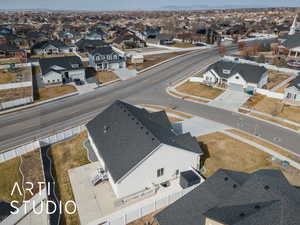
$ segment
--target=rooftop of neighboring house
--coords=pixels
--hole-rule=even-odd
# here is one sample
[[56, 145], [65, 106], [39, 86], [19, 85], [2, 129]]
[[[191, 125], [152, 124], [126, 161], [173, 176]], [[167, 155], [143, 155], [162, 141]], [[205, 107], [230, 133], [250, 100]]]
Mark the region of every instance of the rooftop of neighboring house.
[[126, 34], [128, 35], [123, 35], [116, 38], [113, 42], [114, 43], [119, 44], [123, 42], [124, 41], [130, 40], [133, 39], [133, 41], [139, 41], [144, 42], [144, 41], [136, 36], [137, 35], [131, 34]]
[[294, 87], [300, 91], [300, 76], [299, 75], [291, 82], [290, 83], [288, 86], [288, 88]]
[[209, 66], [206, 70], [207, 71], [213, 70], [221, 77], [227, 79], [234, 75], [238, 73], [244, 78], [246, 82], [253, 83], [258, 83], [261, 79], [263, 75], [267, 72], [267, 69], [264, 67], [250, 64], [244, 63], [235, 62], [227, 60], [221, 60]]
[[43, 41], [35, 43], [32, 47], [32, 49], [41, 49], [45, 48], [50, 45], [51, 45], [57, 48], [65, 48], [67, 47], [62, 41], [58, 40], [45, 40], [47, 41]]
[[162, 144], [168, 145], [196, 153], [202, 154], [202, 150], [197, 142], [196, 138], [192, 137], [190, 133], [179, 135], [175, 134], [166, 114], [164, 111], [151, 113], [145, 110], [121, 101], [116, 101], [87, 124], [87, 129], [106, 165], [114, 181], [116, 182], [123, 177], [126, 173], [140, 162], [150, 153], [155, 149]]
[[51, 71], [56, 71], [73, 70], [82, 69], [84, 68], [82, 62], [80, 58], [76, 56], [67, 56], [63, 57], [57, 57], [43, 58], [39, 60], [39, 62], [42, 72], [42, 74], [45, 74]]
[[8, 51], [6, 52], [13, 51], [20, 51], [20, 49], [18, 49], [15, 45], [7, 44], [0, 44], [0, 51]]
[[108, 44], [101, 40], [92, 40], [86, 39], [82, 39], [77, 42], [76, 41], [76, 46], [79, 48], [95, 48], [99, 47], [108, 46]]
[[109, 46], [104, 46], [106, 47], [98, 47], [93, 49], [89, 51], [89, 54], [93, 55], [97, 54], [106, 55], [110, 55], [114, 53], [116, 53], [113, 49], [113, 48]]
[[250, 174], [246, 173], [221, 169], [212, 176], [208, 178], [205, 182], [161, 212], [155, 215], [159, 225], [205, 225], [205, 219], [209, 218], [222, 224], [235, 225], [256, 225], [261, 224], [284, 225], [295, 225], [300, 224], [300, 216], [299, 212], [300, 206], [300, 189], [290, 185], [280, 170], [260, 170]]

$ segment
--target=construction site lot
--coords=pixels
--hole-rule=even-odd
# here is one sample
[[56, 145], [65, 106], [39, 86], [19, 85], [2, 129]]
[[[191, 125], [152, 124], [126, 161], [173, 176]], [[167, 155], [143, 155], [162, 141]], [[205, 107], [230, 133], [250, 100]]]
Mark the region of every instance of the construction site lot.
[[17, 83], [22, 82], [31, 81], [32, 79], [32, 74], [31, 67], [17, 67], [19, 68], [14, 68], [0, 69], [0, 85], [3, 84]]
[[30, 97], [32, 97], [32, 87], [23, 87], [21, 88], [16, 88], [6, 89], [0, 90], [0, 103], [2, 103], [12, 101], [19, 99]]

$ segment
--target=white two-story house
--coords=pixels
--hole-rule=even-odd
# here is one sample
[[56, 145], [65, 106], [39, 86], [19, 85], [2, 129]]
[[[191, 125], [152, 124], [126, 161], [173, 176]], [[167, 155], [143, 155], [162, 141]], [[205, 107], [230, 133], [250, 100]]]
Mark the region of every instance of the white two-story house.
[[111, 186], [117, 198], [125, 198], [139, 194], [148, 190], [153, 190], [160, 186], [174, 180], [179, 179], [181, 172], [199, 170], [200, 166], [200, 158], [203, 153], [198, 141], [188, 133], [184, 134], [176, 134], [173, 129], [169, 121], [165, 112], [156, 112], [150, 113], [145, 110], [120, 101], [116, 101], [87, 124], [89, 140], [94, 151], [108, 175]]
[[210, 85], [224, 85], [233, 90], [240, 91], [253, 91], [257, 88], [261, 88], [268, 83], [268, 72], [265, 67], [249, 64], [236, 62], [234, 61], [221, 60], [213, 64], [208, 67], [203, 76], [204, 82]]
[[39, 63], [41, 68], [42, 75], [41, 76], [42, 79], [44, 84], [49, 85], [58, 84], [62, 84], [70, 82], [76, 79], [78, 79], [82, 81], [85, 81], [85, 69], [80, 58], [76, 56], [66, 56], [64, 57], [56, 57], [46, 58], [40, 59]]
[[124, 68], [126, 68], [126, 64], [125, 57], [120, 54], [114, 50], [113, 49], [112, 47], [108, 46], [106, 47], [102, 47], [96, 48], [88, 52], [89, 60], [90, 64], [96, 71], [107, 70], [116, 70]]

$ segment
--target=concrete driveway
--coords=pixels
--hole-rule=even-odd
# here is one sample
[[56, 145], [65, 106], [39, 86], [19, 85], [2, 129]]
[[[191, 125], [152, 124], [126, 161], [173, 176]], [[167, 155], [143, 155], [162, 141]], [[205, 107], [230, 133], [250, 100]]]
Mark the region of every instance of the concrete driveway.
[[225, 92], [209, 103], [207, 104], [209, 104], [216, 107], [221, 108], [232, 111], [238, 111], [238, 110], [242, 104], [243, 105], [250, 97], [250, 95], [246, 93], [237, 91], [230, 90], [226, 90]]
[[199, 117], [194, 117], [190, 119], [185, 119], [183, 122], [172, 124], [174, 129], [176, 133], [181, 134], [189, 132], [191, 133], [191, 135], [196, 137], [216, 132], [225, 130], [230, 129], [230, 127], [220, 123], [209, 120]]

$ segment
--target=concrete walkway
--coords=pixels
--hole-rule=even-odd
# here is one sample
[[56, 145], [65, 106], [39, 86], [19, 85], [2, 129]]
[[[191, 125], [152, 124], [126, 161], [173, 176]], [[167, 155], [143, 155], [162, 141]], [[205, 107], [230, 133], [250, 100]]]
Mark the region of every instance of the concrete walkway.
[[250, 97], [250, 95], [249, 94], [237, 91], [235, 91], [227, 89], [224, 93], [220, 95], [215, 99], [209, 103], [207, 103], [215, 107], [221, 108], [232, 111], [238, 111], [238, 110]]
[[191, 133], [191, 135], [196, 137], [220, 131], [226, 130], [231, 128], [227, 126], [226, 125], [209, 120], [203, 118], [197, 117], [195, 117], [190, 119], [185, 119], [184, 121], [179, 123], [173, 124], [174, 129], [176, 133], [181, 134], [189, 132]]
[[240, 141], [255, 147], [258, 149], [263, 151], [283, 161], [286, 161], [290, 163], [290, 165], [300, 170], [300, 164], [285, 156], [284, 156], [279, 153], [268, 148], [250, 140], [242, 137], [238, 135], [232, 133], [228, 131], [221, 131], [225, 134]]

